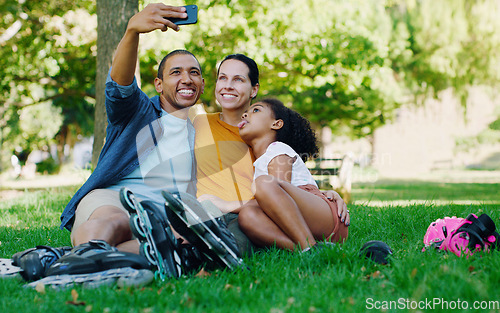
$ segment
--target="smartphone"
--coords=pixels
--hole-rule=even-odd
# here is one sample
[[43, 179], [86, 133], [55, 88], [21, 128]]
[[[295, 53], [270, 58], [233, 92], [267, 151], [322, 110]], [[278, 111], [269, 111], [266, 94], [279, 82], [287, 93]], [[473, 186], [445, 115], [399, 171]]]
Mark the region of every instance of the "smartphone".
[[183, 6], [186, 8], [187, 18], [169, 18], [170, 21], [177, 25], [184, 25], [193, 24], [197, 23], [197, 17], [198, 9], [197, 5], [186, 5], [188, 6]]

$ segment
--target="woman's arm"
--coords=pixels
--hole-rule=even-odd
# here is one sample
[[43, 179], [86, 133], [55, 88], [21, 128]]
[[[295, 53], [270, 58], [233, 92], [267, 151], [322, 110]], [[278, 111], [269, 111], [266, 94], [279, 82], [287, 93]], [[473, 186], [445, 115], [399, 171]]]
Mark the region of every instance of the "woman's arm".
[[322, 192], [329, 200], [335, 202], [337, 206], [338, 215], [341, 219], [341, 222], [345, 223], [346, 227], [350, 225], [350, 215], [349, 211], [345, 202], [342, 198], [336, 191], [332, 190], [328, 190]]

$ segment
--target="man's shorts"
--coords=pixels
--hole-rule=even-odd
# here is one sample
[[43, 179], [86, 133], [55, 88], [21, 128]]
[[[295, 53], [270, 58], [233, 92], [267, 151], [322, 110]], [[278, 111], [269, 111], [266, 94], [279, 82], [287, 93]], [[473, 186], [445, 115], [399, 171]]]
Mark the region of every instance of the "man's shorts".
[[71, 240], [73, 244], [73, 235], [76, 229], [89, 219], [93, 212], [100, 207], [105, 206], [113, 206], [118, 208], [124, 211], [128, 215], [130, 214], [121, 203], [119, 196], [119, 192], [114, 190], [106, 189], [95, 189], [82, 198], [76, 209], [74, 222], [71, 234]]

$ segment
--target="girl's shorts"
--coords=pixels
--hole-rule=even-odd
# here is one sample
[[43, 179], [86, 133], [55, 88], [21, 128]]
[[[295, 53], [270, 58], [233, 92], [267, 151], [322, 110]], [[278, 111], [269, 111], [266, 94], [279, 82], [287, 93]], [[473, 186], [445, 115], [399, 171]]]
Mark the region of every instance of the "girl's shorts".
[[341, 243], [347, 239], [348, 235], [348, 228], [345, 224], [341, 222], [341, 220], [338, 215], [338, 211], [336, 203], [333, 201], [328, 199], [316, 186], [311, 184], [306, 185], [298, 186], [299, 188], [309, 192], [321, 198], [327, 202], [332, 212], [334, 223], [334, 228], [331, 234], [325, 238], [327, 241], [334, 242], [339, 242]]

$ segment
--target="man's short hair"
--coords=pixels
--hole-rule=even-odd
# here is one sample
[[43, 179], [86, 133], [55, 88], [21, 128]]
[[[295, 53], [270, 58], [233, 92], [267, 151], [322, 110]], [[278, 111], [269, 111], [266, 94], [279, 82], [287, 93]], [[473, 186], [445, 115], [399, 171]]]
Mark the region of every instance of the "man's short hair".
[[163, 58], [159, 65], [157, 76], [159, 79], [163, 79], [163, 74], [166, 61], [171, 57], [177, 55], [190, 55], [194, 57], [197, 62], [200, 69], [200, 74], [201, 72], [201, 66], [198, 60], [193, 53], [190, 52], [186, 50], [180, 49], [169, 52], [164, 58]]

